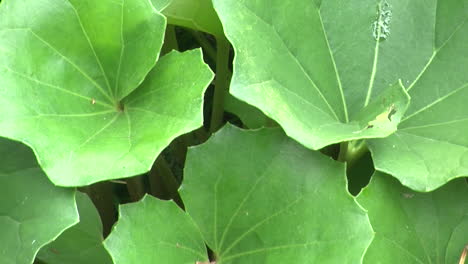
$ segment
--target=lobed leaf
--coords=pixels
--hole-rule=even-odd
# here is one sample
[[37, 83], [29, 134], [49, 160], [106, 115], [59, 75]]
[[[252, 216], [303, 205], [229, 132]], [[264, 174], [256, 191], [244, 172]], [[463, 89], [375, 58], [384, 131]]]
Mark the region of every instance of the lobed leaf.
[[213, 250], [217, 263], [355, 263], [359, 262], [373, 235], [366, 214], [345, 189], [345, 166], [317, 153], [309, 151], [286, 137], [280, 129], [264, 129], [256, 131], [243, 131], [228, 124], [204, 144], [190, 149], [187, 158], [184, 181], [180, 191], [187, 213], [183, 213], [173, 202], [164, 202], [148, 197], [136, 204], [122, 207], [120, 220], [105, 243], [116, 263], [159, 263], [184, 263], [207, 262], [207, 256], [203, 241]]
[[[360, 1], [331, 0], [327, 1], [233, 0], [214, 0], [214, 6], [221, 20], [228, 38], [232, 43], [236, 52], [233, 78], [230, 91], [234, 96], [258, 108], [281, 125], [288, 135], [307, 147], [317, 149], [339, 142], [362, 139], [368, 139], [377, 169], [395, 176], [405, 185], [416, 190], [431, 191], [456, 177], [468, 175], [468, 142], [463, 133], [468, 127], [468, 107], [463, 98], [467, 96], [468, 76], [464, 70], [468, 64], [466, 53], [466, 44], [468, 40], [468, 6], [466, 1], [451, 0], [445, 1], [364, 0]], [[399, 79], [400, 89], [395, 89]]]
[[65, 186], [81, 186], [104, 180], [133, 176], [148, 171], [156, 157], [174, 138], [202, 126], [202, 113], [203, 93], [213, 77], [212, 73], [202, 60], [200, 50], [180, 54], [174, 52], [162, 58], [154, 68], [162, 43], [166, 22], [164, 17], [155, 10], [148, 0], [105, 0], [101, 1], [81, 0], [38, 0], [16, 1], [4, 1], [0, 7], [0, 112], [3, 117], [0, 121], [0, 135], [24, 142], [34, 150], [40, 164], [54, 184]]

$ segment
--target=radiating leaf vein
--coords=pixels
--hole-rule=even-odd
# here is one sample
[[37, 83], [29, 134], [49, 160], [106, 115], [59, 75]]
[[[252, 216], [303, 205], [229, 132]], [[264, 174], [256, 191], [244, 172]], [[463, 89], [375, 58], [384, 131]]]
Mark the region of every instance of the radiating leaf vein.
[[80, 16], [78, 12], [74, 6], [70, 1], [71, 0], [67, 0], [74, 12], [84, 35], [93, 54], [104, 78], [109, 92], [109, 98], [111, 98], [113, 94], [110, 84], [109, 80], [105, 72], [101, 62], [97, 54], [86, 30], [85, 29]]
[[248, 12], [268, 26], [277, 37], [283, 45], [288, 54], [301, 70], [304, 75], [311, 84], [316, 90], [320, 96], [320, 97], [328, 107], [330, 111], [330, 113], [334, 116], [336, 120], [339, 120], [338, 116], [321, 91], [315, 83], [311, 78], [311, 77], [306, 71], [302, 64], [298, 59], [296, 56], [294, 56], [289, 48], [274, 26], [258, 15], [248, 7], [244, 5], [242, 5]]

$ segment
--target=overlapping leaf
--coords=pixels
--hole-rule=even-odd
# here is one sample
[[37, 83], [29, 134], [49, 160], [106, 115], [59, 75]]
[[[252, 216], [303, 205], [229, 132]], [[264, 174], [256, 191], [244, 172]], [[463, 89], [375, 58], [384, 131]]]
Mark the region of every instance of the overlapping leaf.
[[148, 197], [136, 204], [123, 206], [120, 215], [120, 220], [105, 243], [116, 263], [193, 263], [207, 260], [204, 242], [214, 251], [216, 262], [221, 264], [236, 263], [358, 263], [373, 236], [366, 214], [346, 191], [345, 185], [344, 166], [327, 158], [316, 152], [309, 151], [288, 138], [278, 129], [265, 129], [257, 131], [242, 131], [229, 125], [215, 135], [206, 143], [189, 151], [181, 194], [188, 213], [178, 209], [174, 203], [161, 201]]
[[[461, 133], [467, 129], [468, 107], [462, 99], [466, 97], [468, 76], [464, 70], [468, 64], [467, 50], [468, 32], [468, 2], [455, 0], [443, 1], [366, 0], [360, 1], [329, 0], [324, 1], [214, 0], [215, 7], [222, 21], [225, 30], [236, 51], [235, 69], [231, 89], [233, 95], [257, 107], [279, 123], [289, 135], [309, 148], [317, 149], [329, 144], [361, 138], [381, 138], [393, 134], [401, 120], [398, 133], [386, 139], [372, 141], [371, 145], [377, 168], [395, 176], [406, 185], [419, 190], [432, 190], [454, 177], [468, 174], [468, 143]], [[411, 105], [404, 117], [407, 104], [404, 94], [392, 98], [387, 87], [400, 79], [411, 97]], [[380, 120], [381, 126], [375, 126], [373, 121]], [[373, 104], [377, 108], [364, 110]]]
[[[183, 0], [172, 0], [169, 4], [160, 11], [167, 17], [169, 23], [209, 33], [221, 37], [223, 36], [223, 30], [221, 24], [212, 4], [211, 0], [193, 0], [189, 1]], [[161, 6], [161, 4], [155, 4], [155, 2], [161, 2], [161, 0], [150, 0], [154, 3], [152, 4]]]
[[[373, 32], [373, 23], [383, 23], [384, 18], [380, 16], [379, 3], [373, 0], [351, 2], [338, 0], [324, 1], [320, 4], [313, 1], [279, 1], [215, 0], [214, 5], [222, 22], [227, 36], [233, 45], [236, 52], [233, 77], [230, 92], [238, 98], [259, 108], [283, 127], [287, 134], [309, 148], [318, 149], [333, 143], [361, 138], [384, 137], [393, 133], [410, 100], [403, 87], [410, 77], [416, 77], [417, 72], [408, 72], [403, 75], [399, 74], [399, 65], [382, 66], [383, 63], [400, 64], [398, 59], [410, 51], [415, 51], [416, 68], [423, 68], [424, 64], [423, 50], [415, 45], [405, 47], [409, 50], [399, 55], [392, 47], [396, 40], [389, 37], [385, 40], [382, 32]], [[398, 29], [405, 21], [392, 21], [393, 30], [398, 37]], [[373, 126], [370, 122], [379, 119], [384, 126]], [[412, 58], [406, 58], [405, 63], [411, 62]], [[407, 27], [408, 34], [412, 28]], [[400, 77], [404, 83], [398, 82]], [[392, 53], [387, 55], [384, 51]], [[391, 72], [396, 68], [397, 72]]]
[[111, 264], [112, 260], [102, 244], [103, 239], [102, 234], [102, 226], [100, 217], [92, 202], [86, 194], [76, 192], [76, 199], [79, 215], [79, 223], [63, 232], [55, 241], [47, 245], [41, 249], [38, 254], [38, 258], [48, 264], [80, 264], [84, 263]]
[[177, 136], [201, 126], [203, 93], [213, 75], [201, 59], [201, 52], [197, 51], [182, 54], [174, 53], [165, 56], [150, 73], [156, 62], [161, 45], [165, 28], [165, 19], [145, 0], [105, 0], [101, 1], [81, 0], [37, 0], [17, 1], [4, 1], [0, 7], [0, 117], [0, 135], [23, 141], [34, 149], [40, 164], [56, 185], [77, 186], [108, 179], [132, 176], [149, 170], [155, 158], [168, 143]]
[[19, 143], [0, 138], [0, 185], [2, 189], [0, 197], [0, 263], [5, 264], [32, 263], [35, 256], [41, 247], [53, 240], [65, 230], [78, 222], [79, 218], [74, 198], [75, 190], [57, 187], [50, 183], [44, 173], [39, 167], [31, 150], [27, 147]]
[[468, 231], [468, 187], [465, 180], [456, 180], [430, 193], [418, 193], [404, 187], [395, 179], [381, 173], [377, 173], [373, 177], [371, 184], [359, 195], [358, 200], [368, 212], [375, 233], [375, 237], [364, 258], [364, 263], [369, 264], [379, 263], [383, 264], [390, 263], [420, 264], [425, 263], [457, 263], [464, 246], [468, 243], [467, 235]]

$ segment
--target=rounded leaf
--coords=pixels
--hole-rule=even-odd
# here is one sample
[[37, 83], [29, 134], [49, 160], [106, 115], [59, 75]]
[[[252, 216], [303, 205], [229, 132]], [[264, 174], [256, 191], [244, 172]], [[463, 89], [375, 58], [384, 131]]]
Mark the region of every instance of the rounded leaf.
[[203, 94], [212, 78], [212, 73], [202, 60], [200, 50], [182, 54], [172, 53], [160, 60], [154, 68], [162, 44], [166, 21], [147, 0], [104, 0], [100, 1], [82, 0], [32, 0], [18, 1], [6, 0], [0, 7], [0, 113], [4, 118], [0, 119], [0, 135], [24, 142], [34, 150], [41, 166], [56, 185], [69, 186], [81, 186], [104, 180], [133, 176], [148, 171], [156, 157], [174, 138], [201, 126]]
[[246, 131], [227, 125], [203, 145], [192, 148], [188, 153], [184, 179], [181, 189], [181, 194], [187, 211], [199, 227], [208, 246], [214, 251], [217, 263], [358, 263], [373, 236], [366, 214], [346, 190], [345, 169], [343, 165], [328, 158], [317, 152], [312, 152], [286, 137], [280, 129], [264, 129], [256, 131]]

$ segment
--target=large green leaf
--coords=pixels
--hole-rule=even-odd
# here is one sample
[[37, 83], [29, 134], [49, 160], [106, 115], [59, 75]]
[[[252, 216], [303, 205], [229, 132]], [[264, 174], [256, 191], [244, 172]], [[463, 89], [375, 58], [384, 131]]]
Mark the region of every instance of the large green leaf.
[[86, 263], [107, 264], [111, 264], [112, 260], [102, 244], [103, 239], [102, 234], [102, 226], [100, 217], [90, 198], [84, 193], [76, 192], [76, 200], [80, 219], [79, 223], [63, 232], [55, 241], [43, 247], [38, 254], [38, 258], [48, 264], [81, 264]]
[[[235, 50], [234, 72], [230, 92], [236, 97], [259, 108], [283, 127], [287, 134], [309, 148], [318, 149], [330, 144], [356, 139], [388, 136], [394, 132], [409, 103], [409, 98], [403, 86], [415, 78], [424, 65], [429, 53], [424, 45], [414, 43], [408, 36], [419, 37], [424, 44], [424, 31], [432, 27], [424, 21], [416, 21], [407, 13], [415, 8], [428, 9], [422, 1], [392, 1], [390, 8], [385, 2], [373, 0], [354, 1], [334, 0], [325, 1], [237, 0], [214, 0], [214, 5], [222, 22], [225, 31]], [[390, 36], [384, 29], [391, 29]]]
[[[467, 50], [468, 34], [468, 2], [464, 0], [429, 1], [377, 0], [348, 1], [342, 0], [312, 1], [248, 0], [213, 0], [228, 37], [234, 45], [236, 52], [235, 69], [231, 89], [233, 95], [259, 108], [281, 125], [289, 135], [308, 147], [316, 149], [332, 143], [362, 138], [381, 138], [393, 134], [400, 120], [398, 132], [387, 139], [371, 140], [370, 145], [377, 169], [394, 175], [406, 185], [417, 190], [431, 190], [440, 186], [452, 178], [468, 174], [468, 142], [463, 133], [468, 127], [468, 106], [463, 98], [468, 96], [468, 76], [465, 69], [468, 64]], [[389, 84], [396, 83], [399, 78], [411, 97], [411, 105], [405, 114], [406, 106], [403, 94], [392, 99], [391, 92], [385, 93]], [[379, 126], [372, 126], [372, 118], [385, 122]], [[376, 106], [362, 114], [363, 106]]]
[[402, 186], [399, 182], [388, 175], [377, 173], [373, 177], [370, 185], [359, 195], [358, 200], [368, 212], [375, 233], [375, 237], [364, 258], [364, 263], [375, 264], [397, 263], [414, 264], [430, 263], [449, 264], [457, 263], [464, 246], [468, 243], [467, 235], [468, 231], [468, 187], [465, 180], [455, 180], [435, 191], [428, 193], [418, 193]]
[[376, 168], [395, 176], [405, 185], [416, 190], [427, 191], [435, 189], [454, 178], [468, 175], [468, 138], [466, 134], [468, 127], [468, 105], [466, 101], [468, 97], [468, 76], [467, 72], [468, 62], [468, 1], [447, 0], [437, 2], [437, 17], [432, 17], [431, 23], [434, 28], [431, 32], [432, 42], [430, 42], [432, 49], [426, 61], [426, 65], [409, 87], [408, 91], [412, 97], [412, 103], [401, 123], [397, 132], [389, 138], [370, 141], [369, 145], [372, 152]]
[[[168, 23], [186, 27], [205, 32], [221, 37], [224, 35], [222, 26], [210, 0], [171, 0], [169, 5], [162, 9], [161, 11], [168, 19]], [[161, 2], [161, 0], [151, 0], [155, 6], [161, 6], [161, 3], [157, 4], [154, 2]]]
[[113, 232], [105, 243], [116, 263], [161, 263], [193, 263], [207, 259], [203, 241], [214, 251], [217, 264], [238, 263], [248, 264], [265, 263], [359, 263], [373, 235], [366, 214], [346, 191], [345, 172], [344, 166], [316, 152], [309, 151], [285, 136], [280, 129], [265, 129], [254, 131], [243, 131], [228, 125], [215, 134], [207, 143], [189, 150], [181, 194], [188, 214], [184, 213], [171, 202], [164, 202], [148, 198], [134, 205], [123, 206], [121, 216]]
[[35, 256], [41, 247], [53, 240], [65, 230], [78, 222], [79, 218], [74, 198], [75, 190], [57, 187], [50, 183], [45, 175], [39, 167], [31, 150], [27, 147], [19, 143], [0, 138], [0, 185], [2, 189], [0, 193], [0, 264], [23, 264], [32, 263]]
[[54, 184], [66, 186], [80, 186], [103, 180], [131, 176], [148, 171], [157, 155], [173, 139], [202, 125], [202, 106], [204, 90], [212, 78], [212, 73], [202, 61], [200, 50], [182, 54], [172, 53], [161, 59], [153, 70], [162, 42], [165, 26], [165, 18], [154, 10], [148, 0], [104, 0], [100, 1], [82, 0], [37, 0], [15, 1], [4, 1], [0, 7], [0, 125], [0, 135], [20, 140], [33, 148], [40, 164]]

